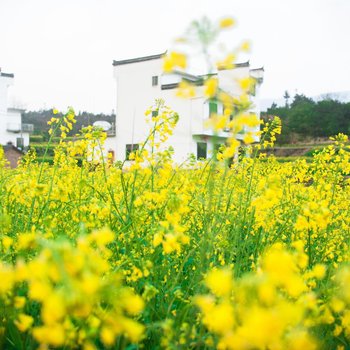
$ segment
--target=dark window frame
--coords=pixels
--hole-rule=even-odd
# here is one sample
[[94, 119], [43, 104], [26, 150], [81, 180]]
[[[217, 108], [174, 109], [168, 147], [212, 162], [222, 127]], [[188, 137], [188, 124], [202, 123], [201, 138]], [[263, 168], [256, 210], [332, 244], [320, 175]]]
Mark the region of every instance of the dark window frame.
[[139, 150], [139, 144], [126, 144], [125, 147], [125, 155], [127, 160], [128, 160], [131, 153]]
[[20, 149], [23, 149], [24, 147], [24, 138], [22, 137], [17, 137], [16, 140], [16, 147]]
[[197, 160], [202, 159], [207, 159], [207, 149], [208, 151], [207, 143], [205, 142], [197, 142]]
[[152, 86], [158, 86], [158, 76], [152, 76]]

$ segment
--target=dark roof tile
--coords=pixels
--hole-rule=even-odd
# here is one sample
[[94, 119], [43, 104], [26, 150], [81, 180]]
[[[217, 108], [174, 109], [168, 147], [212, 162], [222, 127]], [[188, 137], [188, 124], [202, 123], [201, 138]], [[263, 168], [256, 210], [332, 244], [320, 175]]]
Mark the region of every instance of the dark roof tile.
[[165, 52], [160, 54], [154, 55], [141, 57], [129, 59], [116, 61], [114, 59], [113, 63], [113, 66], [116, 66], [128, 64], [135, 63], [152, 60], [161, 58], [167, 53]]
[[0, 72], [0, 76], [14, 78], [14, 74], [12, 73], [6, 73]]

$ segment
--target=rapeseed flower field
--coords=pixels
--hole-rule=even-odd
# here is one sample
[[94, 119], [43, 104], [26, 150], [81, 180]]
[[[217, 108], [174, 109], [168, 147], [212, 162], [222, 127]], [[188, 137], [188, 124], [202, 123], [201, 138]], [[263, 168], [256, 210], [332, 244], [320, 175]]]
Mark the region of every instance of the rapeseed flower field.
[[[51, 123], [51, 137], [60, 133], [61, 141], [56, 149], [53, 165], [36, 161], [35, 153], [27, 153], [17, 169], [7, 169], [3, 153], [0, 154], [0, 306], [0, 347], [6, 349], [332, 349], [350, 348], [350, 265], [349, 248], [350, 226], [349, 146], [345, 135], [335, 136], [333, 144], [314, 156], [311, 163], [301, 160], [282, 164], [264, 154], [264, 150], [273, 144], [281, 129], [278, 117], [261, 127], [260, 143], [252, 144], [252, 134], [244, 139], [249, 156], [231, 161], [239, 146], [234, 136], [207, 161], [197, 162], [191, 159], [182, 165], [172, 163], [171, 148], [163, 147], [180, 117], [162, 101], [157, 101], [146, 113], [151, 130], [144, 144], [123, 163], [112, 163], [102, 155], [105, 134], [99, 129], [85, 128], [76, 142], [64, 141], [76, 118], [73, 110], [58, 118], [54, 109]], [[225, 104], [225, 112], [210, 121], [215, 132], [228, 127], [236, 132], [261, 122], [246, 111], [248, 90], [253, 82], [242, 80], [242, 96], [234, 98], [219, 90], [213, 77], [209, 77], [204, 85], [208, 98], [217, 98]], [[186, 66], [186, 56], [175, 52], [165, 58], [165, 70]], [[186, 84], [180, 87], [180, 95], [193, 95], [195, 88]], [[220, 21], [219, 30], [225, 30], [235, 23], [232, 19]], [[233, 53], [218, 64], [232, 63]], [[228, 117], [236, 110], [235, 118]], [[245, 42], [240, 49], [248, 49]]]

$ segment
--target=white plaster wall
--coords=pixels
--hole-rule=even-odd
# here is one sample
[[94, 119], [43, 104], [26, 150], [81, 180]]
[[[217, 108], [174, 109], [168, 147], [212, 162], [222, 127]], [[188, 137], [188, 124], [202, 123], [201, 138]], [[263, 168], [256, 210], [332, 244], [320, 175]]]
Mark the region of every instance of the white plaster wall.
[[147, 126], [144, 113], [154, 102], [154, 98], [161, 98], [160, 85], [152, 87], [152, 76], [158, 76], [160, 81], [160, 77], [162, 70], [162, 60], [151, 60], [148, 61], [117, 66], [114, 69], [117, 86], [116, 126], [116, 139], [115, 152], [117, 160], [124, 160], [125, 156], [125, 144], [137, 144], [144, 141], [147, 135], [148, 126]]
[[15, 134], [6, 132], [6, 128], [8, 120], [8, 116], [4, 112], [0, 112], [0, 144], [3, 145], [7, 144], [8, 142], [12, 142], [15, 146], [16, 142], [16, 138]]
[[0, 75], [0, 112], [4, 113], [5, 112], [7, 111], [8, 105], [8, 87], [12, 85], [13, 85], [13, 78], [9, 77], [5, 77]]
[[218, 72], [218, 76], [219, 86], [220, 88], [234, 96], [240, 96], [242, 93], [241, 89], [239, 85], [239, 80], [246, 78], [250, 76], [249, 67], [236, 67], [236, 68], [229, 70], [219, 70]]
[[7, 128], [9, 124], [10, 124], [17, 127], [18, 125], [20, 131], [21, 125], [21, 115], [18, 111], [17, 113], [13, 112], [9, 112], [5, 113], [0, 113], [0, 144], [5, 145], [9, 142], [11, 142], [15, 147], [17, 142], [17, 138], [23, 137], [24, 147], [27, 147], [29, 144], [29, 133], [15, 132], [11, 132], [7, 131]]
[[[17, 142], [17, 138], [23, 137], [24, 147], [27, 147], [29, 144], [29, 133], [21, 133], [21, 127], [22, 119], [20, 111], [8, 110], [9, 107], [8, 102], [8, 88], [13, 85], [13, 77], [5, 77], [0, 75], [0, 144], [4, 145], [10, 142], [15, 146]], [[18, 130], [18, 132], [13, 132], [7, 131], [8, 128]]]
[[163, 97], [167, 105], [179, 114], [179, 120], [174, 130], [173, 134], [168, 140], [167, 144], [172, 146], [175, 152], [173, 158], [176, 163], [181, 163], [187, 159], [191, 153], [196, 154], [196, 141], [192, 138], [198, 127], [203, 125], [203, 116], [205, 105], [203, 96], [200, 95], [202, 90], [200, 87], [197, 91], [197, 96], [190, 99], [184, 99], [176, 96], [176, 89], [168, 90], [163, 90]]
[[[250, 71], [250, 75], [255, 78], [259, 80], [258, 81], [255, 88], [255, 96], [251, 96], [252, 106], [251, 111], [255, 113], [258, 117], [260, 119], [261, 106], [260, 105], [260, 94], [261, 86], [263, 79], [264, 73], [263, 69], [258, 69], [260, 70], [254, 70]], [[260, 126], [258, 126], [250, 129], [251, 131], [256, 132], [260, 130]], [[260, 137], [254, 137], [256, 142], [260, 142]]]

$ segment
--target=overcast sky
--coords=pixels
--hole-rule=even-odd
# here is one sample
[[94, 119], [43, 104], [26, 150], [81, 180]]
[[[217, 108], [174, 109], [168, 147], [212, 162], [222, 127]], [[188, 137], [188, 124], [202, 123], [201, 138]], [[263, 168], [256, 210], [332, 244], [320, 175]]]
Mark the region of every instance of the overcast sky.
[[265, 67], [265, 79], [261, 92], [262, 98], [280, 98], [286, 89], [293, 95], [296, 91], [310, 96], [324, 93], [350, 90], [350, 0], [137, 0], [0, 0], [0, 65], [2, 72], [15, 73], [15, 85], [10, 93], [14, 104], [24, 104], [28, 110], [56, 107], [63, 110], [72, 105], [76, 111], [111, 112], [116, 104], [112, 67], [112, 60], [122, 59], [160, 53], [172, 46], [173, 39], [181, 35], [192, 20], [207, 16], [213, 20], [229, 15], [237, 19], [237, 28], [232, 31], [231, 43], [238, 43], [247, 38], [252, 42], [252, 51], [249, 57], [252, 65]]

